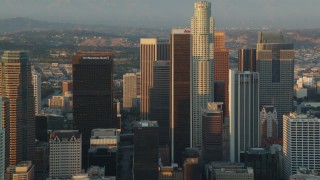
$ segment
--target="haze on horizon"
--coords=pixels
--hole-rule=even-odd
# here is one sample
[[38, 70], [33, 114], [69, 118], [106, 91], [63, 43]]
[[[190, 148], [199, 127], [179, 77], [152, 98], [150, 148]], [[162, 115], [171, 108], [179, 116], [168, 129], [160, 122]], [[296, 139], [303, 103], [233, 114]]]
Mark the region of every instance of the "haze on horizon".
[[[101, 24], [113, 26], [137, 27], [146, 28], [156, 28], [190, 27], [190, 18], [193, 14], [193, 3], [196, 1], [182, 0], [0, 0], [0, 18], [8, 18], [23, 17], [52, 22], [62, 22], [80, 24]], [[319, 20], [320, 14], [319, 8], [320, 6], [320, 0], [222, 0], [209, 0], [212, 4], [212, 15], [215, 19], [215, 27], [220, 28], [241, 27], [260, 28], [264, 27], [277, 28], [320, 28]]]

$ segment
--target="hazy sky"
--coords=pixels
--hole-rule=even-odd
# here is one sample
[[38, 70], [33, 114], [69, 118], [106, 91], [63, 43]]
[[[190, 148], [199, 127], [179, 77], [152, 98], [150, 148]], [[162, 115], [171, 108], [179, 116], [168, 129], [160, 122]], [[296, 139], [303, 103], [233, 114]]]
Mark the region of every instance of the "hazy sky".
[[[190, 0], [0, 0], [0, 18], [25, 17], [41, 20], [60, 22], [70, 22], [84, 24], [108, 24], [112, 26], [157, 27], [185, 27], [190, 25], [189, 21], [193, 11], [193, 5], [194, 1]], [[307, 28], [320, 27], [320, 0], [216, 0], [212, 1], [212, 14], [215, 18], [217, 28], [232, 27], [254, 27], [293, 28]]]

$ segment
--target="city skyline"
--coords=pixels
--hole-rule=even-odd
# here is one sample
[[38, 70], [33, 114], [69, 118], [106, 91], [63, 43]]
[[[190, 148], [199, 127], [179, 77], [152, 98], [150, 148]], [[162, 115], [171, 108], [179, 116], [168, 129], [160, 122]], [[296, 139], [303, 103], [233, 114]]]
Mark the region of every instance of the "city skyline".
[[[95, 0], [91, 1], [83, 0], [60, 0], [52, 1], [30, 0], [26, 1], [18, 0], [4, 0], [0, 8], [0, 17], [5, 18], [26, 17], [40, 20], [56, 22], [88, 24], [112, 24], [115, 26], [170, 28], [176, 26], [187, 26], [189, 22], [188, 16], [192, 15], [192, 2], [198, 2], [193, 0], [190, 4], [180, 0], [146, 1], [142, 0], [126, 1], [121, 2], [117, 1]], [[320, 15], [318, 9], [320, 2], [316, 0], [310, 0], [306, 3], [298, 0], [286, 0], [278, 1], [272, 0], [264, 1], [244, 0], [240, 2], [228, 0], [211, 0], [215, 17], [220, 20], [216, 26], [220, 28], [229, 27], [248, 27], [293, 28], [311, 28], [320, 27], [315, 23]], [[303, 15], [297, 12], [304, 11]], [[185, 9], [182, 11], [177, 11], [177, 9]], [[90, 15], [83, 12], [90, 12]], [[165, 13], [162, 12], [165, 8]]]

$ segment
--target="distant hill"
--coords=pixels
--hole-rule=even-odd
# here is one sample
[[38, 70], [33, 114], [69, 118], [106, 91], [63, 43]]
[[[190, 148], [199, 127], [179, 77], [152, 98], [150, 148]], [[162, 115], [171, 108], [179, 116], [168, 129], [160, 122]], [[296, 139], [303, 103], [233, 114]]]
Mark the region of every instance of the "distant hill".
[[123, 27], [119, 27], [107, 25], [85, 25], [68, 23], [64, 23], [48, 22], [35, 20], [33, 19], [18, 17], [19, 18], [0, 19], [0, 34], [7, 33], [11, 33], [25, 31], [44, 30], [82, 30], [100, 32], [109, 33], [119, 35], [127, 34], [140, 36], [147, 37], [164, 37], [162, 36], [170, 33], [170, 29], [159, 29], [139, 28]]

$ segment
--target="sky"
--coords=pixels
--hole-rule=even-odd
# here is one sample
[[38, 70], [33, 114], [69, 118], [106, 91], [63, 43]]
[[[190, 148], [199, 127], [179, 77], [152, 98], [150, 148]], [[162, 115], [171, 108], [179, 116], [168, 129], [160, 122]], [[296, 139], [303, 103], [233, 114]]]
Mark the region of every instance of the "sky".
[[[8, 18], [23, 17], [52, 22], [63, 22], [79, 24], [101, 24], [115, 26], [150, 28], [190, 27], [190, 18], [193, 13], [193, 3], [196, 1], [188, 0], [0, 0], [0, 19]], [[292, 28], [316, 28], [320, 27], [320, 0], [209, 0], [212, 4], [212, 15], [215, 19], [215, 28], [229, 28], [233, 27], [250, 28], [261, 28], [263, 27], [287, 29]]]

